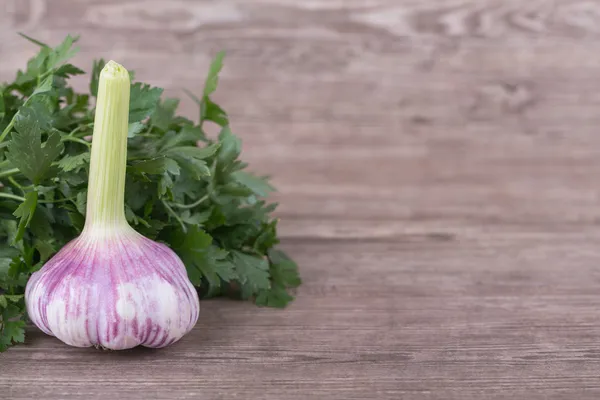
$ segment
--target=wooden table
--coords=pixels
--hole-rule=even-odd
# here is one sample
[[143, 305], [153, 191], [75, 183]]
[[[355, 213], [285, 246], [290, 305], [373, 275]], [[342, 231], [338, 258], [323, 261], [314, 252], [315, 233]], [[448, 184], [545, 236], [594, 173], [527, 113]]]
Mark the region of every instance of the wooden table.
[[[217, 99], [230, 112], [234, 130], [244, 139], [244, 157], [255, 171], [272, 175], [279, 191], [282, 245], [300, 264], [304, 283], [293, 306], [281, 311], [225, 300], [202, 302], [202, 315], [196, 329], [178, 344], [160, 351], [141, 349], [116, 353], [70, 348], [32, 329], [26, 343], [0, 355], [0, 397], [7, 399], [368, 399], [598, 399], [600, 389], [600, 1], [453, 0], [265, 0], [179, 1], [3, 0], [0, 10], [0, 79], [9, 79], [35, 49], [15, 35], [16, 30], [55, 44], [68, 32], [83, 34], [77, 64], [89, 68], [93, 57], [112, 58], [137, 71], [138, 79], [168, 88], [167, 95], [182, 97], [182, 88], [200, 88], [210, 57], [223, 48], [229, 53]], [[183, 100], [182, 112], [196, 115], [191, 101]], [[84, 89], [86, 78], [76, 81]]]

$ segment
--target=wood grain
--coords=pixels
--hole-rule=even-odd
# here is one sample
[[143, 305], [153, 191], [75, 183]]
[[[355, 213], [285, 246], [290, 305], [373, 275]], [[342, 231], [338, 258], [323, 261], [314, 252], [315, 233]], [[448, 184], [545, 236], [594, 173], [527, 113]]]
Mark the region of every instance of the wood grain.
[[[255, 399], [596, 399], [600, 394], [599, 250], [600, 190], [600, 2], [580, 0], [223, 0], [219, 1], [91, 0], [4, 0], [0, 6], [0, 80], [10, 79], [36, 49], [16, 36], [17, 30], [54, 44], [70, 33], [82, 34], [76, 64], [88, 69], [94, 57], [112, 58], [137, 71], [138, 79], [165, 87], [168, 95], [182, 97], [182, 113], [194, 117], [194, 104], [183, 96], [182, 88], [200, 88], [211, 57], [219, 50], [227, 50], [226, 66], [216, 98], [230, 113], [234, 129], [244, 140], [244, 157], [256, 171], [272, 175], [279, 192], [272, 198], [280, 203], [282, 246], [299, 261], [305, 282], [291, 308], [279, 312], [223, 300], [204, 302], [201, 320], [195, 331], [178, 344], [162, 351], [138, 350], [116, 354], [68, 348], [32, 329], [27, 343], [0, 356], [0, 394], [10, 399], [91, 399], [111, 396], [126, 399]], [[87, 84], [85, 76], [74, 83], [83, 90]]]

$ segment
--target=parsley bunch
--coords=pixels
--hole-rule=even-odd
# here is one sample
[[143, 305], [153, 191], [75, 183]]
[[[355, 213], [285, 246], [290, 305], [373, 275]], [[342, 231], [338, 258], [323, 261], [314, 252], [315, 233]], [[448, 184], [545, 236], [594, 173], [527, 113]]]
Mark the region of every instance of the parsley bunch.
[[[132, 83], [129, 122], [128, 159], [125, 202], [127, 220], [143, 235], [166, 244], [176, 251], [186, 265], [190, 279], [204, 297], [226, 296], [251, 300], [261, 306], [284, 307], [293, 299], [288, 290], [301, 284], [296, 264], [278, 249], [277, 222], [271, 215], [276, 206], [263, 200], [273, 189], [266, 178], [252, 175], [240, 159], [241, 141], [230, 129], [227, 113], [209, 97], [216, 91], [224, 54], [220, 52], [212, 62], [201, 97], [190, 94], [199, 107], [199, 123], [177, 115], [178, 99], [161, 98], [163, 90], [143, 83]], [[97, 90], [99, 73], [105, 64], [104, 60], [94, 61], [88, 93], [76, 93], [67, 79], [85, 72], [67, 61], [76, 54], [76, 37], [67, 36], [64, 41], [54, 48], [29, 37], [21, 35], [41, 48], [39, 53], [28, 61], [27, 68], [18, 72], [14, 82], [0, 85], [0, 352], [15, 343], [23, 342], [26, 319], [24, 292], [28, 278], [62, 247], [81, 233], [85, 217], [87, 182], [94, 112], [93, 105]], [[206, 123], [218, 124], [220, 132], [217, 138], [209, 138], [203, 128]]]

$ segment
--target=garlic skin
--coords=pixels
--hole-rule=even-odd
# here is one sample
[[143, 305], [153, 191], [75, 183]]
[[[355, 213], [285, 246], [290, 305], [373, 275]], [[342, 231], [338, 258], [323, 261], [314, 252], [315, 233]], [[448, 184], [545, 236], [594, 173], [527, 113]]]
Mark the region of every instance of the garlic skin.
[[25, 301], [29, 318], [43, 331], [70, 345], [80, 347], [98, 346], [115, 350], [128, 349], [139, 345], [156, 348], [163, 347], [175, 342], [192, 329], [199, 317], [199, 301], [198, 294], [188, 278], [186, 269], [179, 257], [165, 245], [153, 241], [136, 232], [127, 222], [124, 209], [130, 86], [129, 73], [124, 67], [110, 60], [100, 73], [96, 106], [87, 196], [86, 221], [81, 235], [66, 245], [39, 270], [32, 275], [26, 286]]
[[114, 350], [128, 349], [139, 345], [155, 348], [165, 347], [177, 341], [194, 327], [199, 315], [199, 299], [196, 291], [188, 279], [184, 265], [175, 253], [166, 246], [148, 239], [129, 228], [108, 236], [102, 236], [92, 231], [85, 232], [62, 249], [39, 271], [33, 274], [26, 288], [27, 310], [31, 321], [47, 334], [54, 336], [69, 345], [79, 347], [99, 346]]

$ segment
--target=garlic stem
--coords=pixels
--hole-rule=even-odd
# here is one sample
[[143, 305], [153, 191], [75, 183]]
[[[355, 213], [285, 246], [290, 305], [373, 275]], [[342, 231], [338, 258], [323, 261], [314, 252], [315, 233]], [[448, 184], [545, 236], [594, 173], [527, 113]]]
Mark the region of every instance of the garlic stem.
[[113, 61], [109, 61], [100, 73], [91, 154], [85, 229], [95, 230], [110, 231], [115, 228], [128, 227], [124, 210], [124, 199], [126, 168], [129, 105], [130, 91], [130, 83], [128, 71], [124, 67]]

